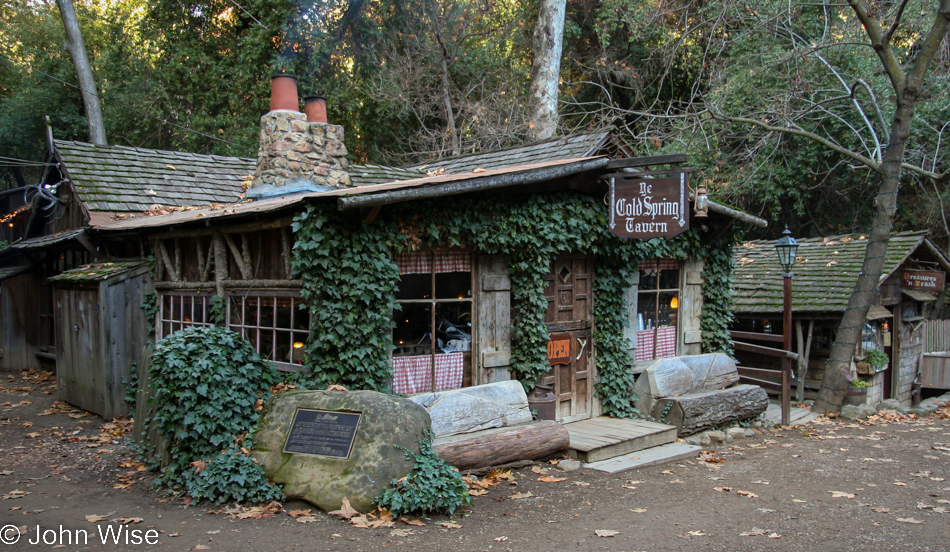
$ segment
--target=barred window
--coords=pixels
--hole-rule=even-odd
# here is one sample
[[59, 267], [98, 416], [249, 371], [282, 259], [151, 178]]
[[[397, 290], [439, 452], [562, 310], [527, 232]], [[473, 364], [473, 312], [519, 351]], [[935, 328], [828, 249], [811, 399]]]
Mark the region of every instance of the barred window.
[[166, 291], [159, 295], [158, 323], [156, 329], [158, 339], [162, 339], [174, 332], [189, 326], [205, 326], [212, 325], [209, 316], [212, 297], [211, 292], [177, 291]]
[[265, 292], [235, 293], [230, 294], [227, 319], [229, 328], [240, 334], [244, 339], [248, 340], [263, 357], [273, 362], [280, 369], [297, 371], [303, 362], [304, 346], [309, 335], [310, 317], [309, 311], [302, 307], [303, 302], [298, 291], [269, 290]]

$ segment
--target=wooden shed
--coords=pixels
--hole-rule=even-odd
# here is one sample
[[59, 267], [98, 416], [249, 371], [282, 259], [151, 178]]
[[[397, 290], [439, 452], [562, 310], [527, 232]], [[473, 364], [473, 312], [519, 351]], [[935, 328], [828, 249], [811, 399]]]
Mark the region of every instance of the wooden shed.
[[[950, 259], [927, 239], [927, 232], [899, 232], [890, 238], [880, 284], [855, 351], [852, 368], [855, 379], [868, 382], [866, 402], [872, 404], [891, 397], [909, 405], [925, 351], [925, 328], [945, 287], [946, 272], [950, 272]], [[863, 262], [867, 238], [857, 234], [800, 240], [793, 280], [793, 348], [800, 356], [800, 383], [806, 399], [819, 387], [839, 322], [845, 310]], [[782, 270], [777, 259], [773, 241], [753, 241], [736, 246], [734, 253], [735, 269], [734, 330], [782, 335]], [[744, 365], [767, 368], [776, 366], [779, 360], [748, 352], [737, 351], [737, 357]], [[884, 352], [890, 362], [880, 369], [869, 369], [864, 360], [872, 348]], [[915, 284], [921, 275], [927, 275], [926, 285]]]
[[93, 263], [51, 278], [56, 316], [56, 338], [59, 348], [57, 367], [57, 383], [61, 399], [95, 413], [106, 419], [128, 415], [130, 406], [125, 402], [126, 386], [134, 377], [135, 368], [143, 359], [143, 352], [148, 341], [147, 320], [142, 314], [142, 305], [151, 287], [148, 264], [141, 261], [117, 261]]

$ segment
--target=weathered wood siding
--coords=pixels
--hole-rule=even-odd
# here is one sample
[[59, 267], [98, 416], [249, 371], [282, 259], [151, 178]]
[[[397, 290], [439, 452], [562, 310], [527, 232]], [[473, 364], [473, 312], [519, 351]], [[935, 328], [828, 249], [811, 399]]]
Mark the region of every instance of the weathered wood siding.
[[677, 355], [697, 355], [703, 353], [701, 345], [702, 338], [700, 318], [704, 301], [703, 280], [704, 260], [690, 258], [684, 263], [681, 286], [678, 336], [677, 337]]
[[60, 399], [95, 413], [107, 419], [126, 415], [130, 412], [125, 398], [125, 382], [130, 381], [133, 367], [142, 363], [144, 347], [147, 341], [146, 325], [141, 306], [146, 292], [150, 286], [147, 265], [99, 282], [90, 282], [57, 285], [54, 292], [58, 349], [57, 380]]
[[922, 330], [924, 338], [924, 353], [939, 352], [946, 352], [950, 351], [950, 320], [928, 320], [924, 322]]
[[[892, 389], [896, 391], [894, 395], [902, 404], [909, 405], [912, 399], [912, 385], [916, 378], [924, 345], [919, 323], [904, 322], [900, 315], [901, 309], [894, 315], [898, 320], [897, 324], [898, 332], [898, 346], [896, 364], [896, 381], [892, 381]], [[891, 371], [895, 368], [891, 366]]]
[[39, 350], [38, 338], [39, 332], [39, 321], [36, 310], [37, 306], [36, 299], [39, 292], [39, 287], [35, 278], [31, 271], [0, 280], [0, 369], [7, 371], [16, 371], [29, 368], [40, 368], [36, 354]]
[[483, 255], [478, 258], [479, 293], [477, 298], [476, 341], [478, 352], [476, 358], [478, 379], [477, 384], [482, 384], [508, 380], [511, 378], [509, 368], [511, 352], [511, 284], [507, 265], [502, 255]]

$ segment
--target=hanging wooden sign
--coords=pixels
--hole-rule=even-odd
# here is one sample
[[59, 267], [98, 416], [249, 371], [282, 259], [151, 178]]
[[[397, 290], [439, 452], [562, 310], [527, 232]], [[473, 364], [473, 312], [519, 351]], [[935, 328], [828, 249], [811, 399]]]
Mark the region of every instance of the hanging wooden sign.
[[687, 191], [687, 172], [680, 172], [673, 177], [628, 179], [620, 177], [610, 179], [609, 203], [610, 207], [609, 228], [612, 233], [623, 238], [649, 239], [659, 237], [670, 239], [688, 230], [689, 206]]
[[901, 284], [901, 288], [915, 289], [925, 291], [941, 292], [944, 288], [945, 282], [945, 273], [937, 271], [929, 271], [907, 270], [902, 273]]

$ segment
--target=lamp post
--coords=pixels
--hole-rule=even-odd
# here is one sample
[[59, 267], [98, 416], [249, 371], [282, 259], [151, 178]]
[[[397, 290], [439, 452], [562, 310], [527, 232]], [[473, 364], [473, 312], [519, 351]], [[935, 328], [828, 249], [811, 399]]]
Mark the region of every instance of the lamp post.
[[787, 352], [782, 361], [782, 425], [790, 425], [790, 388], [791, 360], [788, 355], [791, 349], [792, 341], [791, 335], [792, 315], [792, 269], [794, 265], [798, 246], [797, 242], [792, 236], [787, 224], [782, 236], [775, 244], [776, 251], [783, 270], [783, 349]]

